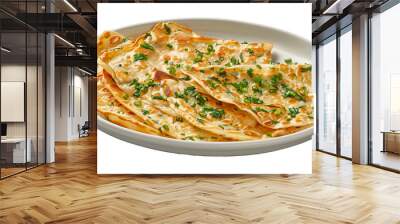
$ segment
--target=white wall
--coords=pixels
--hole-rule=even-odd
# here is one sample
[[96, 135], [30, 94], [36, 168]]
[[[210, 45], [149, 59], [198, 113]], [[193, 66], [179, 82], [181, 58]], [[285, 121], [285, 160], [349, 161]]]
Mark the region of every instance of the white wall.
[[68, 117], [69, 117], [69, 96], [68, 97], [69, 89], [69, 68], [65, 67], [56, 67], [55, 70], [55, 141], [67, 141], [69, 138], [68, 132], [69, 133]]
[[[1, 67], [1, 81], [10, 81], [12, 82], [17, 81], [26, 83], [26, 89], [27, 93], [26, 100], [26, 107], [21, 108], [23, 113], [26, 109], [27, 120], [22, 122], [7, 122], [7, 137], [12, 138], [24, 138], [25, 134], [29, 140], [30, 138], [32, 161], [36, 163], [36, 158], [39, 158], [39, 164], [44, 162], [44, 150], [45, 145], [44, 138], [45, 133], [44, 128], [45, 123], [43, 109], [44, 111], [44, 86], [43, 79], [44, 75], [40, 66], [38, 67], [29, 65], [25, 68], [25, 64], [19, 64], [15, 63], [13, 64], [3, 64]], [[10, 108], [1, 108], [1, 110], [10, 110]], [[39, 156], [37, 157], [37, 151], [38, 149]], [[9, 112], [13, 111], [6, 111]]]
[[78, 137], [79, 133], [77, 128], [78, 124], [83, 125], [85, 121], [88, 121], [88, 79], [89, 78], [78, 75], [74, 75], [74, 92], [75, 96], [73, 96], [75, 101], [75, 106], [74, 108], [75, 112], [74, 116], [72, 120], [72, 134], [74, 137]]
[[[10, 64], [6, 65], [2, 65], [1, 68], [1, 80], [4, 81], [18, 81], [25, 82], [25, 63], [24, 65], [14, 64]], [[26, 128], [25, 122], [7, 122], [7, 137], [14, 138], [12, 137], [17, 137], [17, 138], [21, 137], [25, 138], [25, 126]], [[5, 110], [8, 108], [1, 108], [1, 110]], [[31, 69], [28, 66], [28, 70]]]
[[[1, 81], [11, 81], [26, 82], [25, 77], [26, 73], [25, 68], [25, 63], [24, 65], [14, 64], [6, 64], [1, 66]], [[25, 122], [7, 122], [7, 136], [10, 137], [25, 137]], [[28, 69], [28, 73], [34, 69], [33, 65], [26, 68]], [[7, 110], [7, 108], [0, 108], [3, 110]]]
[[75, 68], [69, 67], [56, 67], [56, 75], [55, 108], [55, 124], [56, 126], [55, 141], [67, 141], [79, 138], [78, 125], [83, 125], [88, 119], [88, 78], [82, 75], [85, 75]]

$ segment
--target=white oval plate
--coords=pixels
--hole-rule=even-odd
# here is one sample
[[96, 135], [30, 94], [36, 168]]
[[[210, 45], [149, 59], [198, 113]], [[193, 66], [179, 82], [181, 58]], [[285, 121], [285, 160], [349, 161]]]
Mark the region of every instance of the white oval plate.
[[[97, 120], [99, 129], [104, 132], [112, 136], [127, 142], [162, 151], [183, 154], [209, 156], [234, 156], [264, 153], [287, 148], [304, 142], [310, 140], [313, 134], [313, 127], [295, 133], [275, 138], [250, 141], [226, 142], [197, 142], [172, 139], [148, 134], [128, 129], [117, 125], [98, 116]], [[273, 61], [282, 61], [286, 58], [291, 58], [295, 61], [302, 63], [310, 63], [311, 49], [311, 42], [291, 34], [272, 28], [264, 26], [234, 21], [209, 19], [179, 19], [175, 20], [171, 20], [190, 27], [193, 31], [200, 35], [242, 41], [268, 42], [273, 43]], [[129, 37], [134, 37], [148, 31], [157, 21], [149, 23], [135, 25], [117, 30], [115, 31]]]

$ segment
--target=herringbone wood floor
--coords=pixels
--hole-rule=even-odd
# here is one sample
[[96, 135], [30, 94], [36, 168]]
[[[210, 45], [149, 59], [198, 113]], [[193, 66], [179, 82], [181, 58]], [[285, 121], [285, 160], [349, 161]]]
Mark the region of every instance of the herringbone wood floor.
[[4, 180], [0, 182], [0, 223], [167, 223], [171, 224], [188, 223], [372, 223], [400, 223], [400, 175], [375, 168], [366, 166], [353, 165], [348, 161], [318, 152], [314, 152], [313, 175], [292, 175], [190, 176], [96, 176], [96, 139], [92, 137], [67, 144], [57, 144], [56, 164], [43, 166]]

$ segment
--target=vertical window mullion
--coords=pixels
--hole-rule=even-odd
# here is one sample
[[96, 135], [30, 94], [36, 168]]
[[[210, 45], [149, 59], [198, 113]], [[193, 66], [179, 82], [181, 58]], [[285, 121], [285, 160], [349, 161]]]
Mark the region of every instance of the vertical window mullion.
[[[27, 128], [28, 121], [27, 116], [27, 88], [28, 74], [27, 76], [28, 70], [28, 46], [28, 27], [26, 23], [25, 24], [25, 79], [24, 98], [24, 110], [25, 130], [25, 170], [27, 170], [27, 161], [28, 157], [27, 152], [28, 147], [27, 136], [28, 129]], [[27, 0], [25, 2], [25, 21], [27, 21]]]
[[368, 143], [368, 149], [367, 164], [371, 164], [373, 163], [372, 132], [372, 82], [371, 84], [372, 79], [371, 75], [372, 67], [371, 63], [372, 49], [372, 40], [371, 42], [372, 37], [371, 28], [372, 13], [370, 10], [368, 13], [367, 28], [368, 26], [367, 37], [367, 44], [368, 48], [367, 59], [368, 68], [367, 70], [368, 96], [367, 94], [368, 100], [367, 99], [368, 105], [367, 104], [368, 109], [368, 113], [367, 117], [368, 121], [367, 127], [368, 131], [368, 135], [367, 139]]
[[319, 102], [318, 104], [319, 98], [319, 44], [317, 44], [316, 47], [316, 60], [315, 67], [316, 71], [315, 80], [316, 84], [315, 82], [316, 89], [315, 87], [315, 97], [316, 95], [315, 104], [315, 118], [317, 119], [315, 119], [316, 133], [316, 148], [318, 151], [319, 147]]
[[337, 156], [341, 157], [341, 128], [340, 107], [340, 100], [341, 102], [340, 95], [340, 89], [341, 75], [340, 54], [340, 39], [341, 33], [339, 29], [340, 28], [337, 28], [336, 35], [336, 152]]
[[[40, 165], [39, 164], [39, 31], [37, 31], [36, 34], [36, 166]], [[39, 1], [37, 0], [36, 3], [36, 13], [39, 14]]]

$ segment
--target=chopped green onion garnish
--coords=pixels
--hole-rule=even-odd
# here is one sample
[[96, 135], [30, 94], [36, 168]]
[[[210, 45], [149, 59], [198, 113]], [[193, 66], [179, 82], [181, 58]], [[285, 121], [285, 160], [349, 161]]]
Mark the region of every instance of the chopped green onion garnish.
[[147, 56], [141, 53], [138, 53], [134, 54], [134, 62], [142, 60], [146, 60], [149, 58]]
[[148, 49], [154, 51], [154, 47], [149, 44], [145, 42], [140, 45], [142, 48]]

